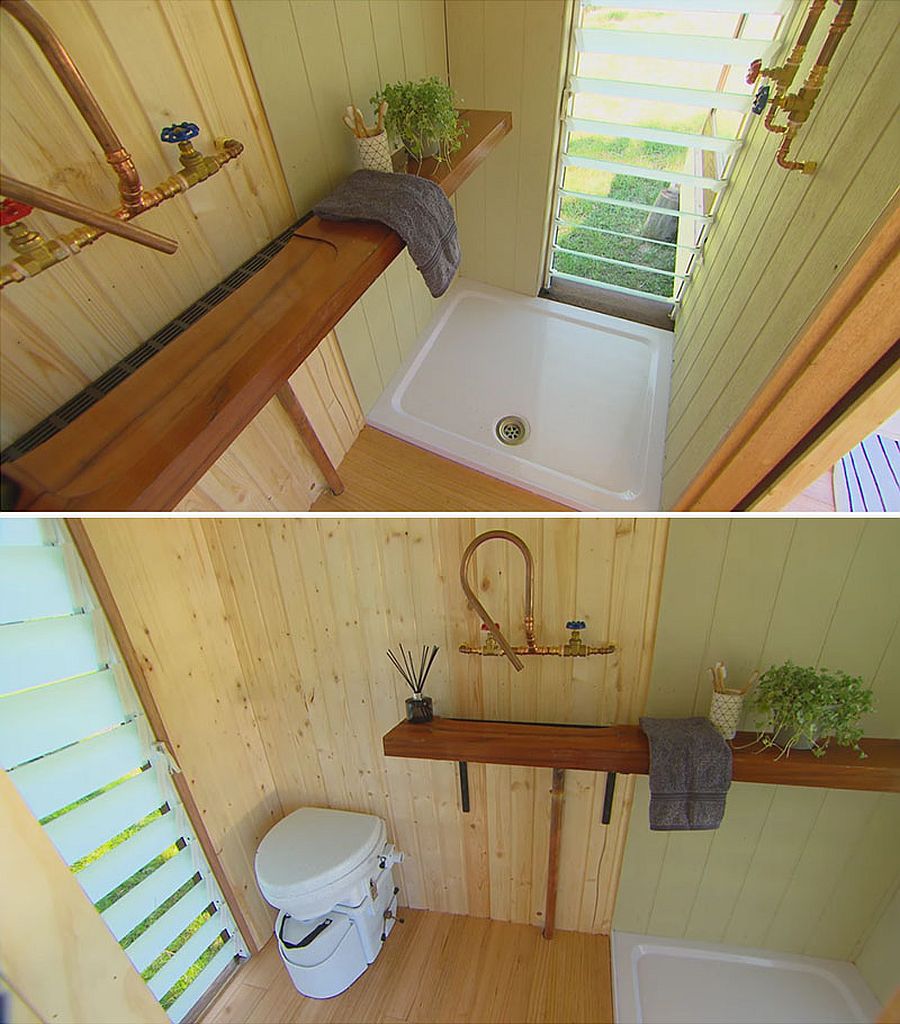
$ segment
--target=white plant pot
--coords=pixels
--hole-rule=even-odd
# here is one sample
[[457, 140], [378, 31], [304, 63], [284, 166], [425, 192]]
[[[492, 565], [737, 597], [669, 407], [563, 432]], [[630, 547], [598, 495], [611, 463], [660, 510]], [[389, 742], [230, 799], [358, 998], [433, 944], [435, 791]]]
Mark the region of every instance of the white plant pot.
[[735, 736], [742, 711], [743, 695], [739, 694], [730, 694], [713, 691], [708, 717], [711, 722], [724, 738], [731, 739]]
[[357, 144], [362, 168], [387, 173], [393, 173], [392, 157], [386, 132], [383, 131], [374, 136], [361, 138], [357, 138]]

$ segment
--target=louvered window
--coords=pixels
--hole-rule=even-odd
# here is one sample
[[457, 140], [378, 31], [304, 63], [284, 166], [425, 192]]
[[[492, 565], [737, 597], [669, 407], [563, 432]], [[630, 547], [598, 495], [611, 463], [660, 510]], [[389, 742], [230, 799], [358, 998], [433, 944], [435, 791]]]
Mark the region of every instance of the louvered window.
[[784, 15], [795, 0], [582, 0], [575, 17], [570, 48], [570, 74], [563, 104], [563, 124], [546, 284], [552, 293], [554, 281], [578, 282], [673, 305], [679, 301], [702, 247], [741, 144], [752, 99], [752, 87], [744, 82], [747, 67], [754, 58], [771, 59]]
[[183, 1019], [245, 947], [168, 774], [176, 767], [152, 733], [72, 541], [62, 526], [50, 520], [4, 518], [0, 523], [1, 586], [0, 591], [0, 762], [138, 971], [175, 1024]]

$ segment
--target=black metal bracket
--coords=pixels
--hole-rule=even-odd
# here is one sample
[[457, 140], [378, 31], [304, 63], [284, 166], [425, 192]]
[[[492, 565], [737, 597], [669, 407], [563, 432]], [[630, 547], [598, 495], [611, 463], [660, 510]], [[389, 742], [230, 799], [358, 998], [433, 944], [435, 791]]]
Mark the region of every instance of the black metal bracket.
[[458, 761], [460, 786], [461, 806], [464, 813], [470, 812], [470, 803], [468, 773], [467, 761]]
[[611, 813], [616, 781], [616, 772], [610, 770], [606, 776], [605, 790], [604, 797], [601, 820], [601, 824], [608, 825], [611, 819]]

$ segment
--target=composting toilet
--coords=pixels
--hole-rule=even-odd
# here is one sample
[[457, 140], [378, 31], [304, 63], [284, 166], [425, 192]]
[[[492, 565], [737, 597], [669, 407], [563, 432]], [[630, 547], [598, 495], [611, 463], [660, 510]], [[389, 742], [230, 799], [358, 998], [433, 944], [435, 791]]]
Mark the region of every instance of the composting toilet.
[[255, 871], [259, 889], [270, 904], [280, 911], [274, 924], [279, 951], [295, 987], [303, 995], [326, 999], [343, 991], [359, 977], [377, 957], [396, 920], [397, 892], [392, 867], [404, 858], [387, 840], [384, 821], [374, 815], [323, 808], [303, 807], [290, 814], [272, 828], [259, 845], [255, 860]]

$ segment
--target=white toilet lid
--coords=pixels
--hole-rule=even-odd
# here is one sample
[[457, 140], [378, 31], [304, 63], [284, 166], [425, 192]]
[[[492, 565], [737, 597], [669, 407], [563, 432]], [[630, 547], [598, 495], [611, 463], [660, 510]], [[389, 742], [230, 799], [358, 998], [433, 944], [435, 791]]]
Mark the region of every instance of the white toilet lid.
[[336, 882], [351, 872], [381, 847], [385, 840], [384, 822], [377, 816], [331, 809], [306, 807], [296, 810], [274, 826], [260, 843], [255, 860], [255, 869], [260, 888], [274, 902], [315, 890]]

